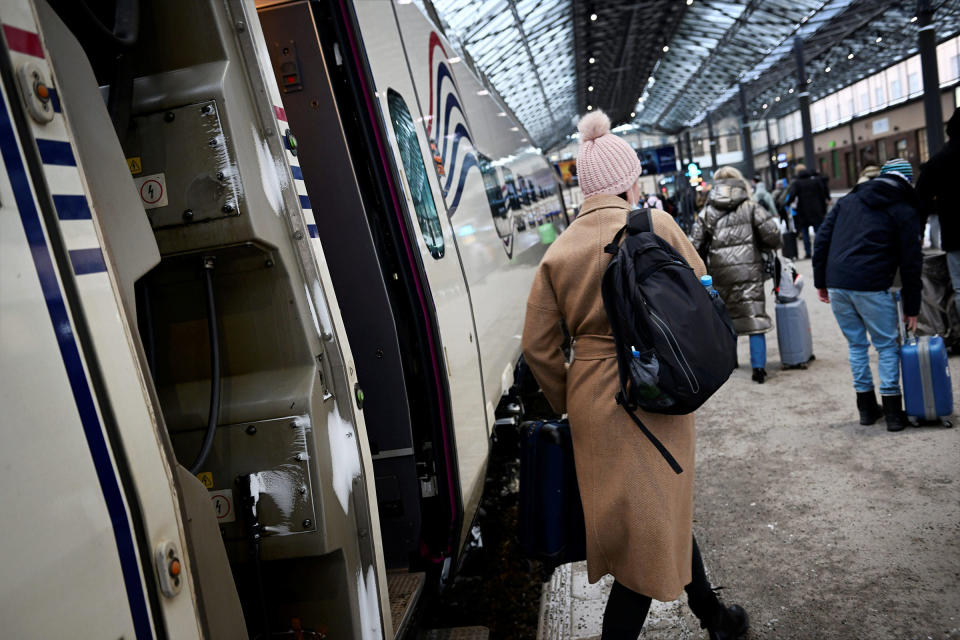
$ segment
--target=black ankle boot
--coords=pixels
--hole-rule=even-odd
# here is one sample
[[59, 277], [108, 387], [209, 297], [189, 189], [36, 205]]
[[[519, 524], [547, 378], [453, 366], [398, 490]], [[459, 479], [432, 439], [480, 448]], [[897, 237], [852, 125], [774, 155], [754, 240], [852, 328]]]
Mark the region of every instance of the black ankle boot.
[[749, 619], [745, 610], [740, 605], [734, 605], [723, 608], [721, 618], [716, 626], [707, 626], [710, 640], [736, 640], [744, 635], [748, 631], [749, 625]]
[[857, 392], [857, 407], [859, 411], [861, 425], [873, 425], [879, 418], [884, 416], [884, 412], [879, 407], [873, 390], [865, 392]]
[[767, 375], [767, 373], [764, 368], [753, 368], [752, 380], [758, 383], [763, 384]]
[[895, 395], [881, 395], [884, 414], [888, 431], [895, 432], [900, 431], [911, 424], [909, 420], [902, 408], [902, 396], [899, 394]]

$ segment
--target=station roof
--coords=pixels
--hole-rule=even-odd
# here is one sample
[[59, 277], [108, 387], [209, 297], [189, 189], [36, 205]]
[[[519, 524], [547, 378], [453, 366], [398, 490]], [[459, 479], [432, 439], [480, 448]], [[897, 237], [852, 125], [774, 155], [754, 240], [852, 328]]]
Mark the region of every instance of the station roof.
[[[450, 38], [468, 53], [524, 125], [533, 141], [544, 149], [556, 145], [575, 129], [576, 117], [592, 108], [604, 108], [615, 124], [632, 122], [643, 130], [674, 133], [701, 123], [709, 111], [717, 117], [739, 115], [738, 86], [744, 83], [748, 114], [753, 118], [778, 117], [798, 108], [790, 91], [797, 84], [792, 44], [797, 36], [803, 40], [812, 101], [917, 53], [918, 28], [915, 1], [907, 0], [432, 0]], [[935, 11], [933, 23], [939, 39], [960, 33], [960, 0], [930, 0]]]

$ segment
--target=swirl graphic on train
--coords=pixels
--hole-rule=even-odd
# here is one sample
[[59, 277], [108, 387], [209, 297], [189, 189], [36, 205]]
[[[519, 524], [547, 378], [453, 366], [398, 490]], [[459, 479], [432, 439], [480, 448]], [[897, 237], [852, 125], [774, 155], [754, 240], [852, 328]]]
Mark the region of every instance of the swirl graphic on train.
[[[512, 258], [514, 227], [509, 216], [505, 195], [498, 180], [495, 165], [475, 147], [462, 105], [459, 89], [450, 69], [448, 55], [437, 33], [431, 32], [429, 42], [430, 91], [429, 96], [429, 115], [427, 119], [427, 132], [432, 158], [440, 179], [440, 183], [450, 219], [455, 214], [461, 200], [468, 175], [471, 169], [477, 169], [481, 174], [496, 231], [502, 241], [508, 258]], [[435, 58], [438, 48], [442, 55]]]

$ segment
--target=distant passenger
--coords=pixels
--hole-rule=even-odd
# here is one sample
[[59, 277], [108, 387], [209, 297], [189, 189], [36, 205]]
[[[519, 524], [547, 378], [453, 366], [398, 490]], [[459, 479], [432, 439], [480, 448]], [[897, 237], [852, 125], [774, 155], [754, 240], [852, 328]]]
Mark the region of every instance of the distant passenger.
[[698, 217], [692, 233], [692, 241], [701, 256], [705, 257], [715, 287], [723, 299], [738, 335], [749, 335], [752, 380], [761, 384], [766, 380], [766, 346], [765, 333], [772, 329], [772, 321], [766, 312], [764, 286], [765, 275], [762, 252], [779, 248], [781, 243], [779, 225], [774, 215], [750, 199], [750, 188], [743, 176], [737, 169], [728, 166], [718, 169], [705, 207]]
[[647, 197], [645, 206], [649, 208], [663, 210], [663, 204], [661, 200], [655, 192], [651, 192]]
[[876, 177], [880, 174], [881, 167], [875, 164], [870, 163], [865, 166], [860, 173], [858, 179], [857, 184], [861, 184]]
[[815, 234], [823, 221], [826, 214], [830, 195], [824, 178], [817, 173], [809, 171], [804, 164], [798, 164], [796, 168], [797, 176], [790, 186], [786, 200], [787, 204], [796, 210], [796, 225], [802, 236], [805, 254], [804, 259], [810, 259], [812, 250], [809, 227], [813, 227]]
[[[585, 198], [579, 216], [547, 251], [539, 267], [529, 296], [522, 342], [525, 359], [556, 413], [569, 413], [579, 488], [586, 519], [588, 581], [595, 583], [607, 573], [616, 577], [604, 613], [602, 639], [637, 639], [652, 600], [672, 601], [686, 589], [690, 607], [713, 638], [733, 640], [747, 631], [747, 616], [741, 607], [723, 607], [706, 577], [703, 563], [692, 532], [694, 478], [691, 473], [676, 474], [614, 399], [620, 388], [614, 338], [601, 298], [601, 279], [611, 256], [604, 251], [641, 197], [641, 166], [636, 154], [624, 140], [610, 133], [610, 119], [598, 110], [580, 119], [581, 144], [578, 159], [580, 185]], [[694, 469], [695, 416], [636, 412], [685, 469]], [[652, 210], [653, 232], [672, 245], [700, 275], [705, 273], [704, 265], [680, 228], [666, 211]], [[573, 337], [572, 362], [568, 364], [560, 347], [564, 343], [563, 322]]]
[[[918, 213], [919, 199], [911, 184], [913, 174], [910, 162], [895, 158], [884, 164], [878, 177], [856, 186], [852, 192], [839, 200], [826, 218], [817, 236], [813, 257], [814, 283], [821, 301], [829, 304], [848, 343], [850, 364], [860, 417], [860, 424], [871, 425], [884, 415], [888, 431], [899, 431], [909, 424], [902, 407], [898, 337], [899, 333], [897, 307], [889, 290], [899, 267], [902, 284], [902, 301], [908, 329], [915, 329], [921, 302], [921, 277], [922, 263], [921, 242], [923, 223]], [[871, 340], [877, 352], [882, 412], [877, 404], [869, 360], [869, 347]]]
[[[921, 169], [916, 189], [921, 203], [921, 213], [929, 217], [931, 229], [931, 243], [935, 249], [941, 247], [947, 254], [947, 262], [955, 294], [954, 302], [960, 312], [960, 192], [955, 182], [960, 176], [960, 109], [956, 109], [947, 124], [947, 134], [949, 139], [945, 147], [932, 157]], [[934, 236], [938, 236], [939, 243], [934, 242]]]
[[777, 207], [771, 194], [767, 189], [765, 183], [760, 175], [753, 176], [754, 190], [754, 194], [753, 199], [764, 207], [767, 211], [776, 216], [777, 215]]

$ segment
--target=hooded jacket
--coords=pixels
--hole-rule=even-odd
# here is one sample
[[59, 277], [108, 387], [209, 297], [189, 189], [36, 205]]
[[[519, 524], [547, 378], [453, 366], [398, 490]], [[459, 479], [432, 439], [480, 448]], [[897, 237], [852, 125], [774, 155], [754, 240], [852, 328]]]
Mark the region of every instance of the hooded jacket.
[[717, 180], [709, 193], [708, 203], [699, 216], [692, 233], [692, 242], [699, 252], [707, 257], [707, 266], [715, 287], [723, 299], [738, 334], [754, 334], [768, 332], [773, 325], [765, 310], [764, 275], [761, 251], [780, 248], [781, 241], [777, 219], [764, 208], [749, 198], [745, 182], [738, 180]]
[[808, 170], [802, 170], [789, 188], [789, 202], [797, 211], [796, 219], [797, 227], [802, 228], [809, 226], [818, 226], [823, 222], [826, 211], [826, 203], [830, 196], [823, 177]]
[[936, 154], [922, 167], [916, 188], [920, 203], [922, 215], [927, 216], [934, 214], [939, 214], [941, 233], [941, 246], [946, 251], [960, 250], [960, 216], [957, 211], [960, 206], [960, 193], [953, 181], [960, 177], [960, 109], [957, 109], [948, 121], [947, 132], [950, 139], [946, 146]]
[[906, 316], [918, 315], [921, 298], [922, 242], [923, 220], [918, 213], [919, 201], [914, 190], [907, 181], [892, 175], [882, 175], [857, 186], [851, 193], [840, 199], [827, 216], [816, 236], [813, 256], [814, 282], [816, 289], [835, 288], [859, 291], [883, 291], [891, 286], [898, 267], [901, 275], [903, 308]]

